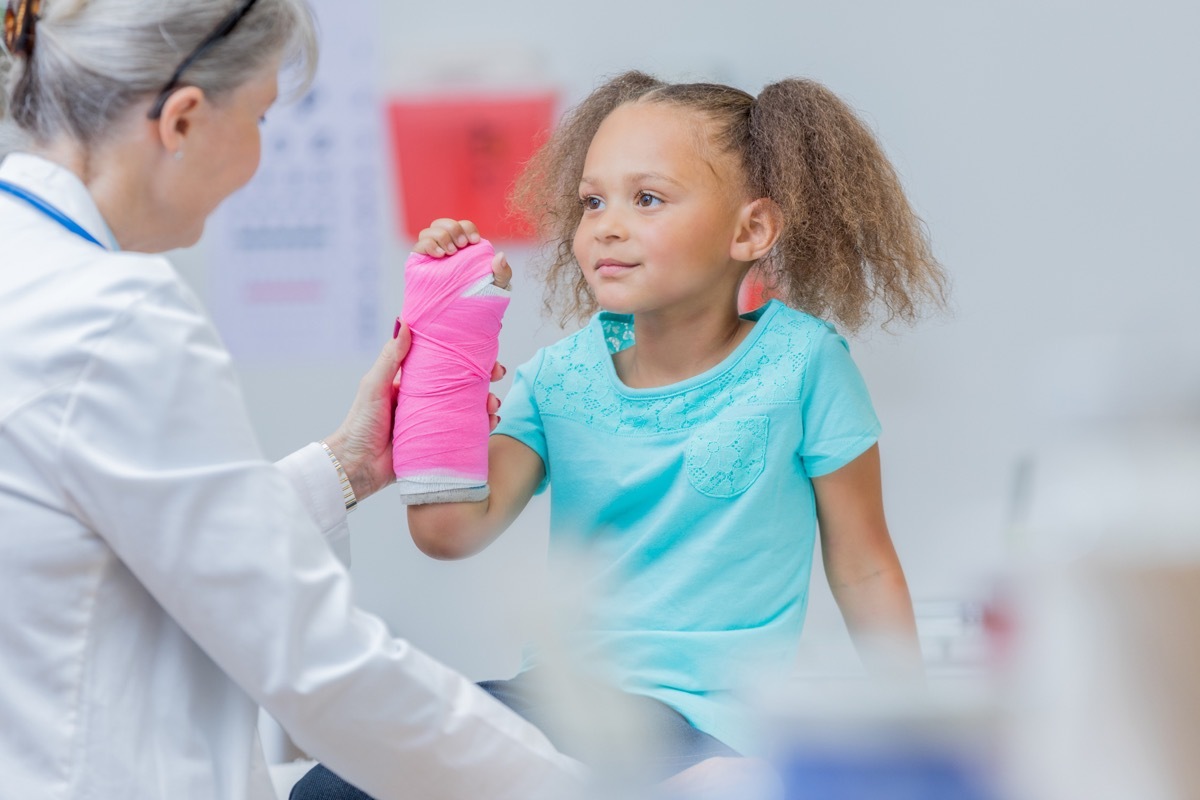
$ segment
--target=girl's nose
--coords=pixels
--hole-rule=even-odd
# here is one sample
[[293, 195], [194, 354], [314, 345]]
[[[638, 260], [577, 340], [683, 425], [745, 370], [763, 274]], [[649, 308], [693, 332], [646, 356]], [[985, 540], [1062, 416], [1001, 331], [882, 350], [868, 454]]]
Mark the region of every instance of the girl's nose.
[[627, 230], [619, 212], [611, 209], [606, 209], [594, 218], [594, 237], [599, 240], [619, 240], [625, 238]]

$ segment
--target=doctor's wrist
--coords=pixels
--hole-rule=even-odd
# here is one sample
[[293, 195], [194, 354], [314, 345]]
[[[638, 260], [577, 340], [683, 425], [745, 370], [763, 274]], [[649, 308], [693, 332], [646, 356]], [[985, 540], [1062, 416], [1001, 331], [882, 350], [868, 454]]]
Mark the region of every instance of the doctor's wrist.
[[318, 442], [328, 457], [337, 475], [347, 514], [357, 506], [358, 499], [349, 473], [338, 456], [325, 440]]

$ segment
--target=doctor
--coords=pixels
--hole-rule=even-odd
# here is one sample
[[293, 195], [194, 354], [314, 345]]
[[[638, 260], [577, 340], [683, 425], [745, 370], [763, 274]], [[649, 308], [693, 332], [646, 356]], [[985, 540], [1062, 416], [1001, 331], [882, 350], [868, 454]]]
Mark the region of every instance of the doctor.
[[281, 722], [300, 746], [378, 798], [562, 799], [578, 782], [578, 765], [554, 751], [540, 733], [453, 671], [388, 633], [382, 621], [353, 606], [350, 578], [325, 541], [344, 536], [347, 510], [393, 480], [389, 439], [394, 385], [407, 337], [389, 343], [364, 379], [347, 421], [333, 435], [273, 465], [262, 459], [228, 355], [199, 304], [160, 252], [196, 243], [213, 208], [254, 174], [260, 157], [258, 124], [275, 100], [280, 64], [296, 61], [311, 73], [316, 55], [313, 24], [303, 0], [14, 0], [8, 4], [0, 66], [0, 121], [6, 141], [21, 143], [0, 164], [0, 769], [4, 797], [261, 800], [274, 797], [255, 730], [259, 703]]

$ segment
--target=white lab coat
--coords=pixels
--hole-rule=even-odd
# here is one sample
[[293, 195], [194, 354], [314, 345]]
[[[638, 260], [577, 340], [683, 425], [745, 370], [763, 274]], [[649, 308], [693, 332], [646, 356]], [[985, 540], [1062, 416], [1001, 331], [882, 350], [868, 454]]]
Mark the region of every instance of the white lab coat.
[[[257, 736], [257, 703], [276, 718], [304, 750], [377, 798], [562, 799], [579, 778], [578, 764], [556, 753], [541, 734], [460, 676], [391, 634], [378, 618], [353, 607], [349, 575], [322, 538], [345, 535], [345, 514], [332, 465], [317, 444], [272, 465], [260, 453], [227, 352], [190, 290], [162, 257], [102, 250], [11, 196], [0, 193], [0, 797], [32, 799], [263, 800], [274, 797]], [[82, 183], [72, 173], [36, 157], [14, 153], [0, 164], [0, 177], [31, 190], [111, 246], [111, 235]]]

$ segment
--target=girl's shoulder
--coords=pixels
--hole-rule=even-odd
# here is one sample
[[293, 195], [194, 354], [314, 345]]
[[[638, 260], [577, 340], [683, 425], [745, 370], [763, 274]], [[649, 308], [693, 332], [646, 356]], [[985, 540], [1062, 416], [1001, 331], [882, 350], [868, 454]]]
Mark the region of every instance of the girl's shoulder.
[[831, 322], [773, 299], [759, 311], [754, 343], [741, 360], [737, 371], [741, 374], [737, 383], [749, 387], [761, 387], [750, 394], [756, 397], [771, 396], [778, 400], [798, 398], [814, 371], [822, 372], [849, 359], [849, 344]]
[[836, 327], [830, 321], [789, 305], [778, 299], [771, 299], [756, 312], [765, 318], [770, 312], [773, 318], [780, 323], [786, 323], [797, 326], [836, 331]]
[[753, 313], [763, 325], [758, 334], [760, 347], [774, 351], [781, 350], [797, 353], [807, 352], [818, 346], [821, 341], [828, 338], [838, 340], [842, 339], [835, 326], [829, 321], [789, 306], [778, 300], [772, 300]]

